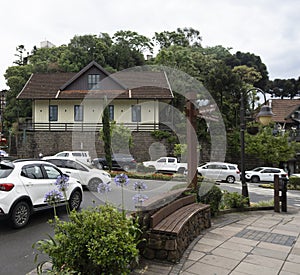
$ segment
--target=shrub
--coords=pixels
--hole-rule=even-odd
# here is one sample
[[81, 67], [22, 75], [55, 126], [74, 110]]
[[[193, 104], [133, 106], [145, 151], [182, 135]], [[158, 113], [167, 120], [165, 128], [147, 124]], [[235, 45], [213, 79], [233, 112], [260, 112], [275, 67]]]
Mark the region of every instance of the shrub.
[[137, 172], [152, 173], [156, 172], [155, 171], [155, 167], [151, 166], [152, 167], [147, 167], [145, 166], [141, 163], [137, 165]]
[[131, 219], [124, 218], [120, 212], [115, 208], [108, 205], [87, 209], [77, 212], [70, 212], [69, 221], [62, 221], [57, 218], [54, 223], [54, 237], [49, 240], [38, 241], [35, 245], [38, 251], [48, 254], [52, 263], [52, 271], [59, 272], [53, 274], [62, 274], [63, 271], [67, 270], [82, 274], [128, 274], [130, 270], [130, 264], [137, 260], [138, 256], [138, 239], [140, 231], [136, 222]]
[[[201, 182], [198, 186], [198, 192], [197, 197], [198, 195], [198, 201], [201, 202], [205, 204], [209, 204], [212, 216], [214, 216], [219, 210], [220, 205], [223, 194], [220, 188], [218, 187], [213, 183], [205, 182]], [[204, 192], [201, 190], [205, 190]]]
[[300, 189], [300, 178], [298, 177], [291, 176], [289, 179], [289, 185], [291, 185], [293, 189]]
[[243, 208], [248, 206], [248, 198], [245, 197], [237, 192], [233, 192], [231, 193], [225, 190], [223, 194], [223, 200], [225, 208]]

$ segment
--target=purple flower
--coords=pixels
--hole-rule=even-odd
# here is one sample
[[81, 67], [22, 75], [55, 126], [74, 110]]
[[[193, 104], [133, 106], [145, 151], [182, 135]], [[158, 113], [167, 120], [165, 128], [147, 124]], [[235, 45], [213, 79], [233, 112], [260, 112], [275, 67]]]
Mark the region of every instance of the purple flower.
[[55, 184], [58, 188], [58, 190], [62, 191], [66, 191], [69, 185], [68, 180], [69, 182], [69, 177], [66, 175], [60, 175], [62, 176], [58, 176], [56, 180]]
[[148, 196], [144, 194], [138, 193], [139, 194], [135, 194], [132, 199], [133, 199], [136, 204], [140, 204], [144, 202], [144, 201], [148, 199]]
[[143, 182], [135, 182], [134, 185], [134, 189], [137, 191], [141, 191], [147, 189], [147, 185]]
[[123, 174], [116, 175], [114, 179], [115, 182], [117, 186], [123, 187], [128, 185], [129, 181], [129, 179], [127, 175], [122, 173]]
[[44, 201], [50, 205], [55, 205], [56, 203], [61, 201], [64, 200], [64, 196], [63, 195], [60, 191], [56, 190], [52, 190], [45, 194], [44, 199]]
[[102, 194], [107, 193], [111, 191], [111, 187], [110, 184], [104, 183], [103, 182], [99, 184], [97, 188], [97, 192]]

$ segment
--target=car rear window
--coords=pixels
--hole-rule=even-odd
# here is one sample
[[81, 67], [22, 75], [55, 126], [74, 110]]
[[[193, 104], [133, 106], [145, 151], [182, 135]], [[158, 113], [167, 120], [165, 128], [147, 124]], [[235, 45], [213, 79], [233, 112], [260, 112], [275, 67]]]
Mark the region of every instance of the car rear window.
[[4, 165], [0, 165], [0, 178], [5, 178], [10, 175], [13, 170], [13, 169], [14, 168], [10, 167]]

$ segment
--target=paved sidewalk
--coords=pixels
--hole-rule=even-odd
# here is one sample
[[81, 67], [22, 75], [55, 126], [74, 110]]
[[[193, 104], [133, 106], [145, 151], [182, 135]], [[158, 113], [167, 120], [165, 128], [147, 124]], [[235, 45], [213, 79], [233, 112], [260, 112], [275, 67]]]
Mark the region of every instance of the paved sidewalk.
[[300, 274], [300, 209], [296, 208], [288, 207], [288, 213], [276, 213], [272, 210], [264, 211], [254, 211], [225, 214], [213, 219], [211, 228], [207, 230], [195, 240], [186, 251], [179, 263], [174, 265], [160, 262], [143, 260], [139, 268], [135, 270], [132, 274], [161, 275], [166, 274], [171, 275], [180, 274], [185, 275], [200, 274], [211, 275], [219, 275], [228, 274], [235, 275], [254, 274], [275, 275], [273, 274], [287, 275]]

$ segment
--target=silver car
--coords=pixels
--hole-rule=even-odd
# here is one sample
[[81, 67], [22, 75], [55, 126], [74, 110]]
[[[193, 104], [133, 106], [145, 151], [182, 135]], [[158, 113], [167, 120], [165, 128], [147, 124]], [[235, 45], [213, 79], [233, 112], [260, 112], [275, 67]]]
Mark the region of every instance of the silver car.
[[212, 180], [219, 181], [225, 181], [229, 183], [233, 183], [238, 179], [240, 178], [240, 172], [237, 164], [226, 163], [222, 162], [208, 162], [198, 167], [197, 170], [199, 175]]

